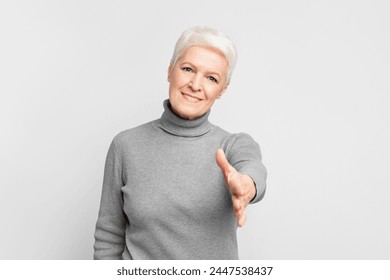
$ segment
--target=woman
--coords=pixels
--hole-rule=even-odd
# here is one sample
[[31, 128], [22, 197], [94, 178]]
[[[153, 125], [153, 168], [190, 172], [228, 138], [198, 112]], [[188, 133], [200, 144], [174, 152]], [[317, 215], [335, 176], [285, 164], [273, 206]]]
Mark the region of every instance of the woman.
[[247, 133], [231, 134], [212, 124], [208, 120], [210, 109], [216, 99], [220, 98], [227, 89], [236, 59], [235, 47], [225, 35], [212, 29], [195, 27], [184, 32], [178, 40], [168, 71], [169, 99], [164, 101], [164, 111], [161, 118], [137, 127], [119, 133], [113, 140], [109, 149], [106, 161], [100, 210], [95, 232], [94, 259], [238, 259], [237, 238], [237, 226], [243, 226], [246, 218], [245, 209], [248, 203], [258, 202], [263, 197], [265, 190], [266, 171], [261, 161], [261, 153], [258, 145]]

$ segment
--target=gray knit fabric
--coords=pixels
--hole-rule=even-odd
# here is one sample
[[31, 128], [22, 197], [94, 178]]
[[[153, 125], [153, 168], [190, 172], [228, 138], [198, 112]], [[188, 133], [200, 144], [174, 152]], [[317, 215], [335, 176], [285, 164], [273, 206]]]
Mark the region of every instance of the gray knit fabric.
[[164, 100], [164, 112], [161, 118], [137, 127], [121, 132], [113, 139], [107, 155], [100, 208], [95, 234], [94, 259], [238, 259], [237, 234], [237, 220], [233, 213], [230, 194], [225, 185], [223, 175], [215, 160], [216, 151], [219, 147], [224, 150], [228, 160], [239, 172], [249, 175], [256, 184], [257, 194], [252, 203], [262, 200], [265, 190], [266, 170], [261, 161], [261, 153], [258, 145], [247, 133], [231, 134], [207, 121], [210, 111], [201, 118], [191, 121], [180, 118], [171, 111], [169, 101]]

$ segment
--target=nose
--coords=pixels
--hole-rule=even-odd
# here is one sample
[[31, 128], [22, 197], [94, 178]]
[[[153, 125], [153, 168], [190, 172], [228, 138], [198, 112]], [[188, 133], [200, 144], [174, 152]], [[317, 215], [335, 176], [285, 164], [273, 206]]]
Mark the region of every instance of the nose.
[[191, 80], [190, 81], [189, 86], [192, 90], [193, 91], [200, 91], [202, 88], [201, 75], [193, 75]]

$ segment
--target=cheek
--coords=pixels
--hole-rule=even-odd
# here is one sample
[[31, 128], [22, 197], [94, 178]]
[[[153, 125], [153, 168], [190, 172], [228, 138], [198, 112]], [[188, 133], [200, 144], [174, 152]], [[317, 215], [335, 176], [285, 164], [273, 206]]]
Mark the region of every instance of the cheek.
[[176, 73], [176, 74], [172, 76], [171, 84], [172, 84], [176, 87], [181, 87], [187, 84], [188, 82], [188, 77], [187, 77], [184, 75], [182, 75], [178, 73]]
[[206, 91], [208, 94], [209, 98], [216, 99], [221, 92], [222, 92], [222, 88], [219, 86], [212, 85], [208, 86]]

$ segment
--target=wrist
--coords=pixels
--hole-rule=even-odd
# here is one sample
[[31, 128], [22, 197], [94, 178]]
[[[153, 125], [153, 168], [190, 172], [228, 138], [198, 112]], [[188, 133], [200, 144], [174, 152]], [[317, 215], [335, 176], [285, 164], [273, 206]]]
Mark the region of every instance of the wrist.
[[253, 201], [256, 197], [257, 193], [257, 190], [256, 185], [254, 181], [250, 176], [245, 174], [245, 176], [246, 176], [249, 188], [248, 191], [249, 203]]
[[253, 183], [253, 188], [254, 190], [253, 195], [249, 203], [251, 202], [256, 198], [257, 194], [257, 190], [255, 182], [251, 179]]

